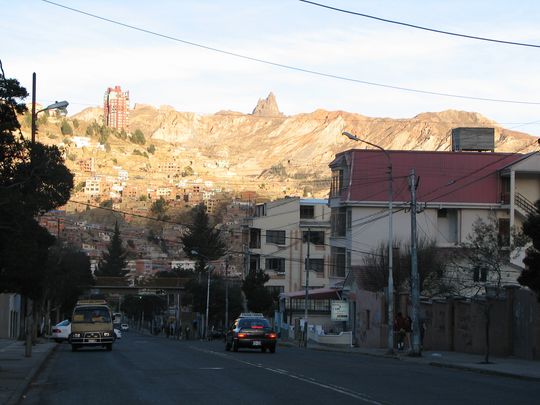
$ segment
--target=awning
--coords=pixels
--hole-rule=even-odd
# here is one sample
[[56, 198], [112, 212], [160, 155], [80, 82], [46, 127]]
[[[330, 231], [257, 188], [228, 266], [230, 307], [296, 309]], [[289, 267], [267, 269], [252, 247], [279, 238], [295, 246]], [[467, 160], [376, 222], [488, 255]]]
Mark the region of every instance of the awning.
[[[340, 293], [341, 294], [343, 290], [340, 288], [338, 289], [334, 288], [320, 288], [308, 290], [308, 299], [341, 299]], [[301, 291], [296, 291], [285, 293], [280, 293], [280, 299], [305, 299], [305, 290], [299, 290]]]

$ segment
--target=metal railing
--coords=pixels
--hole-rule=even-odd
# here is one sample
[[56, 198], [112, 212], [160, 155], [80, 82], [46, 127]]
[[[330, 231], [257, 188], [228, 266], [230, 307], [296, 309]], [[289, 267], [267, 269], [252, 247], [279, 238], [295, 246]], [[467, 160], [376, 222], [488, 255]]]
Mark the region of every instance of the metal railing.
[[537, 210], [536, 206], [529, 200], [521, 194], [516, 192], [515, 197], [515, 204], [524, 211], [528, 214], [534, 214], [538, 211]]

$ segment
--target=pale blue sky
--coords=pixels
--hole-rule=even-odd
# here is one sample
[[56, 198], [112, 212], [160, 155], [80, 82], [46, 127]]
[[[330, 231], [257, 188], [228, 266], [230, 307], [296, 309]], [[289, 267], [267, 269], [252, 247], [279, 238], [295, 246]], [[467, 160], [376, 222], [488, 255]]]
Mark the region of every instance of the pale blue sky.
[[[531, 105], [489, 102], [412, 93], [319, 76], [242, 59], [140, 32], [61, 8], [39, 0], [0, 0], [2, 14], [0, 18], [0, 56], [7, 76], [17, 78], [30, 92], [32, 71], [38, 74], [37, 99], [43, 104], [63, 99], [70, 101], [69, 113], [73, 114], [88, 106], [100, 105], [106, 87], [117, 85], [130, 92], [132, 104], [170, 105], [180, 111], [211, 113], [226, 109], [250, 113], [258, 100], [273, 90], [282, 112], [288, 115], [312, 111], [318, 108], [348, 111], [374, 117], [408, 118], [422, 112], [452, 109], [478, 112], [506, 127], [540, 136], [540, 48], [505, 45], [443, 35], [389, 24], [318, 7], [294, 0], [198, 1], [164, 1], [56, 0], [60, 4], [182, 40], [279, 64], [380, 84], [475, 97], [535, 102]], [[323, 4], [375, 16], [465, 34], [540, 45], [540, 1], [379, 1], [319, 0]]]

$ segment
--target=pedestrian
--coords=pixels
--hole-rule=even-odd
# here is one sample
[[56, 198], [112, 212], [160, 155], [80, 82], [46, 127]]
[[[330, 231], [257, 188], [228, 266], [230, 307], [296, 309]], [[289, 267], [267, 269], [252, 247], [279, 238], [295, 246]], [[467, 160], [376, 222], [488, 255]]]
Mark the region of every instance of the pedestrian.
[[407, 320], [403, 315], [401, 312], [398, 312], [394, 321], [394, 331], [397, 335], [397, 349], [401, 352], [404, 348], [404, 341], [406, 334], [407, 324]]
[[407, 315], [405, 329], [407, 345], [409, 350], [412, 349], [411, 339], [412, 327], [413, 323], [411, 317]]

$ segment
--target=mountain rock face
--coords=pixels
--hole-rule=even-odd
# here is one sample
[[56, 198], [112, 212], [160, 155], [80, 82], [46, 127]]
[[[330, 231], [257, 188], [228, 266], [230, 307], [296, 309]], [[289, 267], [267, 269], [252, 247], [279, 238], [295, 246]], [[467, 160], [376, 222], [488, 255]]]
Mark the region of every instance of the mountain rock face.
[[[148, 105], [138, 105], [130, 113], [130, 130], [141, 129], [149, 143], [156, 143], [159, 152], [170, 155], [160, 155], [161, 160], [169, 159], [201, 166], [196, 171], [205, 176], [237, 184], [245, 184], [253, 189], [274, 187], [273, 195], [292, 195], [300, 190], [314, 196], [327, 195], [330, 172], [328, 165], [338, 153], [348, 149], [370, 147], [348, 139], [340, 133], [348, 131], [387, 150], [420, 150], [451, 151], [451, 129], [458, 127], [495, 127], [495, 143], [497, 152], [531, 152], [537, 147], [536, 137], [502, 128], [493, 121], [477, 113], [452, 110], [421, 113], [409, 119], [376, 118], [348, 112], [318, 110], [286, 117], [280, 113], [274, 96], [271, 92], [266, 100], [260, 100], [252, 114], [245, 114], [225, 110], [215, 114], [203, 115], [187, 112], [178, 112], [169, 107], [156, 108]], [[92, 111], [88, 109], [78, 114], [73, 118], [88, 119], [102, 110], [97, 108]], [[150, 161], [152, 167], [157, 163]]]
[[277, 116], [281, 116], [283, 115], [279, 110], [276, 99], [273, 93], [271, 91], [266, 99], [259, 99], [257, 104], [252, 113], [252, 115], [259, 116], [268, 117]]

